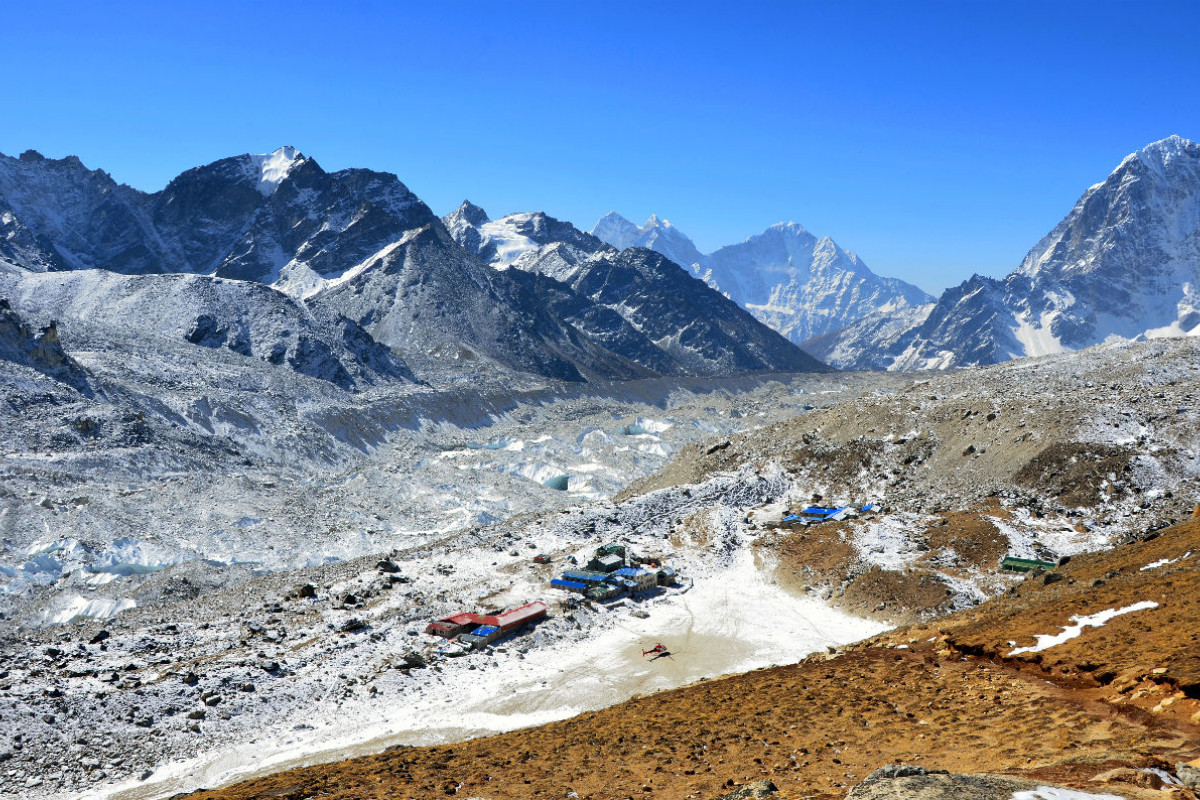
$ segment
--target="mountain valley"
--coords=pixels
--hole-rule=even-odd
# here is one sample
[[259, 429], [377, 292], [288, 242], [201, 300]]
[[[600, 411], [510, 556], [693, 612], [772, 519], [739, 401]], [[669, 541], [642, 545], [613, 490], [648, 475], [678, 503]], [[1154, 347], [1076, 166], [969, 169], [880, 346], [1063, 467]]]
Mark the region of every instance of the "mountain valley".
[[[198, 791], [198, 797], [702, 797], [771, 779], [781, 798], [858, 796], [878, 789], [885, 764], [991, 772], [997, 799], [1049, 784], [1131, 798], [1196, 795], [1183, 763], [1200, 757], [1194, 607], [1183, 588], [1195, 576], [1200, 340], [1190, 335], [1196, 145], [1174, 137], [1131, 156], [1003, 281], [977, 277], [934, 301], [913, 286], [873, 275], [855, 255], [790, 223], [704, 256], [670, 223], [605, 217], [590, 234], [539, 211], [492, 218], [468, 201], [440, 220], [393, 175], [358, 168], [329, 173], [293, 148], [226, 159], [182, 173], [158, 193], [139, 192], [72, 158], [0, 157], [0, 477], [0, 793], [29, 799], [152, 800]], [[568, 578], [616, 546], [627, 564], [671, 568], [662, 586], [580, 595]], [[544, 602], [546, 618], [475, 649], [430, 633], [428, 624], [467, 612], [486, 619]], [[907, 772], [894, 780], [960, 780]]]

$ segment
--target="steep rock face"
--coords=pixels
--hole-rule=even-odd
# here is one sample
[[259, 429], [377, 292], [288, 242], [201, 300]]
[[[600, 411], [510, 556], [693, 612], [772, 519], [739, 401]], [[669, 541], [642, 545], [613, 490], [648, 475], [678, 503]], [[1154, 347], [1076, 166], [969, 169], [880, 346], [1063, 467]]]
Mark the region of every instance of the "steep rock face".
[[734, 303], [689, 275], [674, 262], [651, 250], [631, 248], [615, 254], [604, 253], [590, 260], [569, 283], [578, 293], [617, 310], [639, 330], [689, 371], [701, 373], [715, 363], [724, 371], [781, 370], [815, 370], [823, 367], [820, 363], [773, 331], [757, 322]]
[[796, 223], [780, 223], [741, 243], [724, 247], [707, 255], [701, 254], [690, 240], [668, 222], [653, 216], [640, 228], [612, 212], [598, 223], [592, 234], [620, 249], [635, 246], [648, 247], [690, 267], [693, 273], [727, 295], [767, 325], [797, 344], [833, 331], [875, 312], [897, 312], [931, 302], [932, 298], [914, 286], [897, 280], [876, 276], [856, 255], [840, 248], [829, 237], [817, 238]]
[[1032, 248], [1019, 267], [1001, 281], [977, 276], [942, 295], [927, 317], [899, 336], [872, 322], [848, 327], [815, 347], [826, 354], [841, 353], [832, 362], [847, 367], [883, 366], [893, 369], [966, 366], [1077, 349], [1113, 340], [1200, 334], [1200, 161], [1200, 145], [1174, 135], [1127, 157], [1105, 181], [1089, 188], [1064, 220]]
[[153, 244], [155, 237], [145, 194], [116, 183], [105, 171], [87, 169], [74, 155], [59, 160], [47, 159], [35, 151], [26, 151], [17, 159], [0, 155], [0, 256], [30, 270], [107, 268], [130, 273], [161, 272], [163, 263]]
[[899, 337], [894, 348], [903, 345], [889, 369], [943, 369], [964, 364], [985, 364], [996, 363], [1014, 357], [1019, 345], [1013, 334], [1010, 315], [1005, 306], [1005, 287], [1002, 283], [983, 276], [976, 275], [964, 283], [945, 292], [919, 327], [906, 336]]
[[406, 353], [470, 361], [483, 357], [512, 368], [567, 380], [582, 380], [585, 372], [594, 372], [574, 333], [555, 319], [529, 290], [483, 264], [457, 247], [442, 224], [435, 222], [404, 237], [368, 262], [364, 269], [313, 297], [309, 304], [345, 316], [363, 326], [376, 340]]
[[354, 169], [330, 173], [292, 148], [285, 147], [266, 155], [241, 155], [183, 172], [161, 191], [150, 195], [114, 182], [104, 171], [86, 169], [75, 156], [53, 161], [30, 151], [17, 160], [0, 155], [0, 237], [6, 241], [0, 256], [33, 271], [98, 268], [129, 274], [185, 272], [257, 281], [300, 296], [316, 290], [411, 229], [431, 222], [433, 215], [394, 175]]
[[1114, 335], [1120, 337], [1192, 334], [1200, 329], [1200, 145], [1173, 135], [1127, 157], [1105, 181], [1089, 189], [1066, 218], [1034, 247], [1014, 273], [1006, 279], [1007, 298], [1018, 319], [1017, 335], [1026, 355], [1085, 347]]
[[[738, 306], [659, 253], [641, 247], [620, 251], [569, 224], [540, 213], [511, 215], [480, 226], [479, 253], [497, 269], [514, 269], [542, 276], [543, 281], [535, 284], [545, 300], [565, 316], [579, 332], [604, 343], [619, 355], [659, 374], [712, 374], [768, 370], [813, 370], [825, 367], [752, 318]], [[467, 241], [468, 234], [459, 232], [460, 241]]]
[[174, 232], [168, 238], [176, 271], [198, 272], [270, 284], [297, 297], [312, 294], [401, 237], [406, 231], [430, 223], [433, 213], [393, 175], [355, 168], [327, 174], [316, 162], [286, 147], [269, 156], [239, 156], [185, 172], [154, 197], [154, 219], [160, 228]]

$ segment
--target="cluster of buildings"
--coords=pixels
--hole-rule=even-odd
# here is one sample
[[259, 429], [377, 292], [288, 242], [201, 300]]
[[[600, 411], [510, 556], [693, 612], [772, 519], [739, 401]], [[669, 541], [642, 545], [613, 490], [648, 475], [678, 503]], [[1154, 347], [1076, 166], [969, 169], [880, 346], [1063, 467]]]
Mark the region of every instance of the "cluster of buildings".
[[596, 549], [594, 555], [587, 563], [585, 568], [564, 571], [560, 577], [551, 580], [551, 586], [584, 596], [595, 601], [607, 601], [627, 594], [636, 596], [650, 592], [661, 586], [674, 586], [678, 581], [676, 570], [653, 561], [632, 557], [623, 545], [609, 544]]
[[[675, 569], [658, 564], [653, 558], [640, 558], [630, 554], [623, 545], [609, 544], [598, 548], [584, 568], [568, 570], [550, 582], [552, 586], [598, 601], [604, 601], [627, 595], [640, 596], [664, 586], [674, 586], [679, 582]], [[425, 633], [449, 639], [455, 639], [473, 649], [479, 649], [524, 626], [537, 623], [547, 616], [548, 606], [544, 601], [536, 601], [496, 614], [479, 614], [472, 612], [458, 612], [432, 621], [425, 628]], [[549, 563], [549, 556], [540, 554], [534, 558], [536, 563]]]
[[426, 633], [443, 637], [447, 639], [457, 639], [475, 649], [481, 648], [527, 624], [535, 623], [546, 617], [548, 608], [545, 602], [537, 601], [494, 615], [481, 615], [470, 612], [460, 612], [431, 622], [425, 629]]

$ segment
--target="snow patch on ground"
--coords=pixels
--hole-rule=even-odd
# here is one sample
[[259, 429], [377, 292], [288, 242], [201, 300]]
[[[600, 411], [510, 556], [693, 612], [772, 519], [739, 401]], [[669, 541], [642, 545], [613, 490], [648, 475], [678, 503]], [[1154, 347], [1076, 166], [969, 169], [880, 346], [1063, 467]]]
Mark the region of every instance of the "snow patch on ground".
[[911, 565], [925, 553], [917, 548], [918, 541], [909, 535], [927, 522], [927, 518], [912, 513], [896, 513], [877, 520], [869, 521], [855, 529], [852, 543], [865, 563], [891, 570], [899, 570]]
[[1053, 560], [1065, 556], [1103, 549], [1109, 545], [1113, 535], [1111, 531], [1085, 529], [1082, 533], [1060, 519], [1034, 517], [1026, 508], [1013, 509], [1013, 520], [1008, 520], [992, 516], [987, 517], [1009, 541], [1008, 557], [1041, 560]]
[[105, 598], [94, 598], [90, 599], [77, 595], [69, 595], [60, 601], [61, 605], [50, 616], [47, 622], [51, 624], [65, 624], [74, 622], [84, 618], [101, 619], [107, 619], [119, 613], [136, 607], [136, 602], [128, 598], [115, 599]]
[[1045, 786], [1041, 786], [1034, 790], [1013, 793], [1012, 800], [1125, 800], [1122, 796], [1107, 794], [1096, 794], [1067, 789]]
[[1040, 634], [1035, 636], [1037, 643], [1031, 646], [1017, 648], [1008, 653], [1009, 657], [1028, 652], [1040, 652], [1078, 637], [1086, 627], [1101, 627], [1113, 618], [1132, 612], [1157, 608], [1159, 604], [1153, 601], [1143, 601], [1118, 609], [1109, 609], [1087, 616], [1074, 615], [1070, 618], [1073, 624], [1065, 627], [1059, 634], [1047, 635]]
[[1159, 568], [1176, 563], [1191, 556], [1192, 555], [1191, 550], [1183, 555], [1173, 559], [1162, 559], [1146, 565], [1140, 568], [1140, 571], [1145, 571]]

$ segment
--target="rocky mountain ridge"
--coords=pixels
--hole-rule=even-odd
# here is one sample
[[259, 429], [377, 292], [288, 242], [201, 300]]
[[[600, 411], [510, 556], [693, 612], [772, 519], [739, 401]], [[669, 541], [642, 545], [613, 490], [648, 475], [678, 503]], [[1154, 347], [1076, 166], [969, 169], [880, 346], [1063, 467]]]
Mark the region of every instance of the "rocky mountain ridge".
[[466, 202], [443, 220], [462, 246], [472, 248], [495, 268], [527, 282], [547, 306], [598, 341], [609, 343], [611, 350], [630, 354], [641, 367], [663, 374], [691, 374], [713, 363], [728, 371], [763, 370], [776, 363], [792, 370], [821, 370], [822, 366], [730, 301], [657, 252], [639, 247], [617, 250], [593, 236], [541, 212], [512, 214], [492, 222], [483, 210]]
[[910, 319], [904, 331], [883, 323], [886, 314], [874, 314], [824, 338], [804, 343], [807, 349], [839, 366], [897, 369], [943, 368], [995, 363], [1009, 359], [1075, 350], [1108, 341], [1200, 334], [1200, 305], [1196, 294], [1200, 281], [1200, 144], [1173, 135], [1126, 157], [1107, 179], [1089, 188], [1063, 220], [1031, 249], [1017, 269], [1001, 280], [977, 275], [949, 290], [919, 318]]
[[[157, 316], [132, 308], [131, 299], [155, 282], [184, 292], [183, 309], [205, 304], [200, 296], [245, 294], [226, 308], [210, 308], [184, 326], [187, 340], [294, 367], [312, 358], [274, 355], [276, 345], [246, 346], [233, 329], [270, 327], [269, 323], [234, 317], [266, 308], [288, 309], [295, 328], [280, 335], [319, 344], [343, 368], [301, 367], [330, 375], [344, 388], [354, 382], [348, 364], [384, 358], [376, 343], [391, 350], [392, 366], [375, 373], [379, 379], [411, 380], [410, 361], [431, 380], [453, 380], [514, 372], [560, 380], [624, 379], [654, 375], [719, 375], [734, 372], [824, 368], [790, 344], [733, 348], [728, 338], [710, 342], [697, 335], [666, 357], [659, 342], [638, 341], [628, 353], [621, 349], [637, 337], [602, 306], [547, 277], [536, 281], [489, 267], [474, 252], [496, 260], [497, 245], [464, 250], [436, 216], [393, 175], [359, 168], [330, 173], [292, 147], [269, 154], [235, 156], [183, 172], [159, 192], [147, 194], [115, 182], [106, 172], [86, 168], [77, 158], [48, 159], [31, 150], [16, 159], [0, 155], [0, 263], [15, 284], [49, 272], [79, 272], [123, 296], [130, 320], [104, 315], [112, 324], [145, 330], [135, 319]], [[671, 318], [678, 330], [657, 330], [657, 340], [698, 325], [715, 334], [718, 329], [680, 307]], [[587, 248], [587, 235], [563, 223], [551, 231], [530, 231], [534, 236], [568, 238]], [[264, 302], [263, 285], [287, 297]], [[180, 273], [196, 276], [190, 283], [162, 277]], [[345, 328], [346, 335], [331, 334], [329, 325]], [[69, 307], [62, 324], [75, 325]], [[37, 292], [18, 289], [29, 301]], [[770, 339], [760, 330], [748, 338]]]

